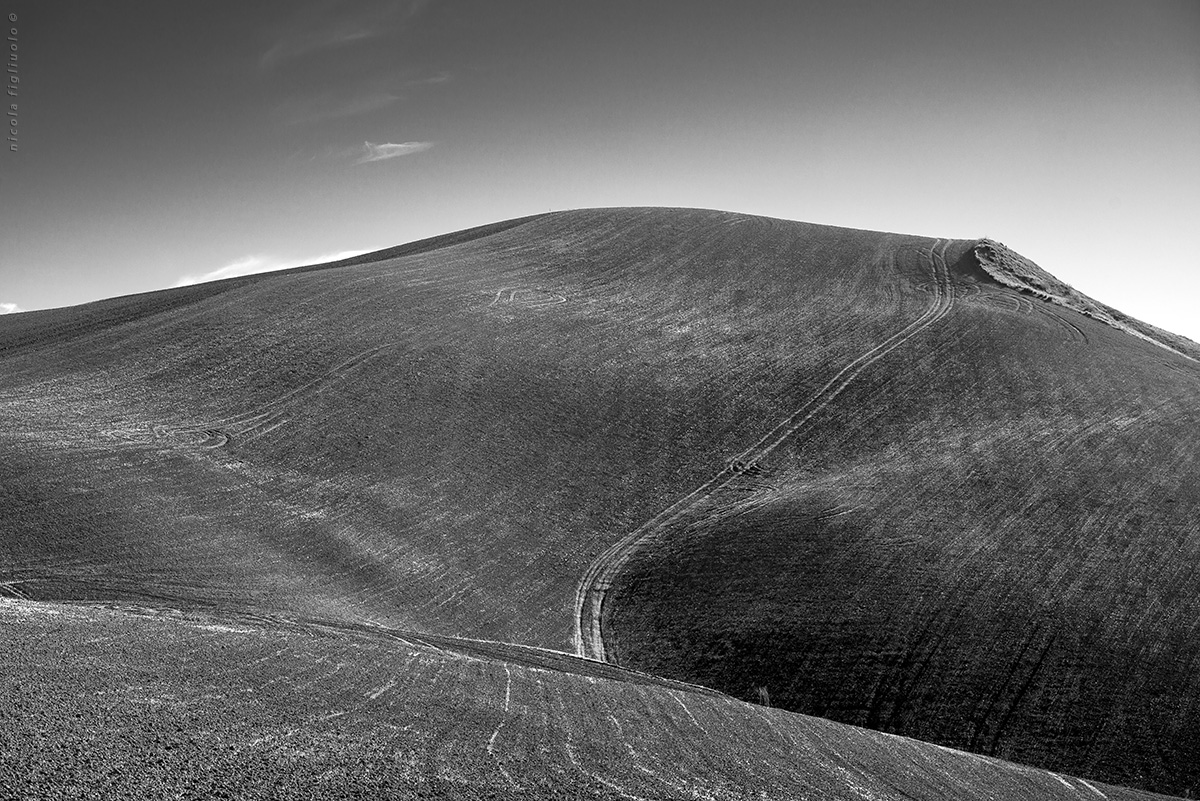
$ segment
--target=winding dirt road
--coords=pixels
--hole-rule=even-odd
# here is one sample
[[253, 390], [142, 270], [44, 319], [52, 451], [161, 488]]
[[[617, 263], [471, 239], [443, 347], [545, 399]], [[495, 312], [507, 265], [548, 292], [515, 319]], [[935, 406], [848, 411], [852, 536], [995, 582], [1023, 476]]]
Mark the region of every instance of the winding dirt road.
[[932, 303], [920, 316], [903, 329], [862, 354], [846, 365], [803, 405], [769, 431], [758, 441], [731, 460], [719, 473], [610, 547], [591, 564], [577, 586], [574, 608], [575, 627], [574, 649], [577, 656], [608, 662], [602, 627], [602, 613], [607, 594], [616, 576], [637, 550], [657, 536], [664, 527], [681, 516], [702, 499], [727, 484], [763, 459], [782, 443], [806, 425], [856, 379], [869, 366], [898, 348], [946, 315], [954, 303], [953, 289], [944, 257], [946, 241], [939, 239], [930, 247], [928, 258], [934, 279]]

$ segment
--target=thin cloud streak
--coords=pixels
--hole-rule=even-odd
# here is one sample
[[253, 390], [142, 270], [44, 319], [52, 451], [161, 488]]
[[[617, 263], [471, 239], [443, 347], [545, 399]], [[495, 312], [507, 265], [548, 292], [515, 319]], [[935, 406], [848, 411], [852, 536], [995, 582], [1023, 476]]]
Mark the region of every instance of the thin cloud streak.
[[428, 4], [427, 0], [411, 0], [400, 6], [392, 0], [376, 3], [348, 19], [340, 18], [341, 9], [335, 6], [330, 10], [302, 13], [287, 32], [258, 60], [261, 68], [270, 69], [284, 62], [314, 53], [384, 36], [400, 28]]
[[[333, 262], [371, 252], [368, 250], [347, 250], [300, 259], [282, 259], [274, 256], [252, 255], [244, 257], [222, 267], [200, 275], [189, 275], [181, 277], [174, 286], [178, 288], [213, 281], [261, 273], [288, 269], [296, 267]], [[0, 304], [1, 307], [12, 304]]]
[[432, 85], [440, 84], [452, 81], [453, 75], [447, 71], [441, 71], [428, 77], [410, 80], [407, 84], [411, 86]]
[[317, 122], [365, 114], [385, 109], [405, 99], [413, 92], [425, 91], [429, 87], [444, 84], [452, 80], [452, 74], [446, 71], [427, 73], [420, 77], [413, 77], [413, 70], [383, 70], [377, 74], [363, 76], [357, 87], [340, 86], [302, 95], [295, 95], [276, 106], [275, 113], [287, 125]]
[[0, 302], [0, 314], [19, 313], [25, 311], [14, 303], [8, 302]]
[[360, 158], [356, 160], [355, 164], [361, 164], [391, 159], [424, 151], [433, 147], [434, 142], [377, 143], [366, 141], [363, 146]]
[[380, 35], [382, 32], [363, 28], [350, 30], [335, 31], [325, 34], [317, 33], [281, 40], [264, 54], [260, 61], [262, 67], [269, 68], [283, 61], [317, 51], [334, 48]]

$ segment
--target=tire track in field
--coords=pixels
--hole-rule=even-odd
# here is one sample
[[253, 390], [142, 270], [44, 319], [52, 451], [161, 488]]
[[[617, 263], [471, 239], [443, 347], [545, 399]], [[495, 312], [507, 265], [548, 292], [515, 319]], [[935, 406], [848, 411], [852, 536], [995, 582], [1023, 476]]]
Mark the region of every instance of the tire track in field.
[[1087, 337], [1083, 330], [1078, 326], [1071, 322], [1061, 315], [1051, 310], [1039, 307], [1038, 311], [1043, 316], [1062, 328], [1067, 334], [1071, 341], [1081, 343], [1088, 343]]
[[[568, 302], [568, 298], [562, 294], [541, 288], [529, 288], [505, 286], [500, 288], [487, 308], [491, 308], [500, 305], [514, 305], [529, 309], [534, 309], [557, 305]], [[507, 292], [507, 298], [503, 297]], [[521, 299], [517, 300], [519, 294]]]
[[0, 581], [0, 598], [8, 597], [20, 600], [31, 600], [29, 596], [27, 595], [15, 585], [22, 583], [24, 581], [16, 580], [10, 581]]
[[[325, 386], [345, 377], [387, 348], [400, 343], [385, 343], [362, 351], [350, 357], [323, 374], [245, 413], [187, 425], [173, 426], [159, 424], [153, 426], [153, 440], [174, 440], [176, 444], [205, 448], [221, 448], [234, 439], [246, 441], [260, 437], [284, 425], [287, 421], [282, 407], [290, 401], [314, 394]], [[149, 432], [124, 429], [100, 432], [105, 438], [138, 442], [149, 436]]]
[[933, 274], [933, 298], [928, 308], [915, 320], [898, 332], [848, 363], [801, 407], [779, 423], [755, 443], [733, 459], [719, 473], [614, 544], [591, 563], [578, 584], [574, 604], [574, 649], [577, 656], [604, 662], [608, 660], [601, 627], [604, 602], [616, 576], [639, 548], [658, 534], [662, 528], [680, 517], [701, 500], [745, 473], [757, 469], [757, 463], [807, 424], [851, 384], [863, 371], [945, 316], [954, 302], [953, 290], [944, 256], [947, 241], [939, 239], [930, 247], [928, 257]]
[[1008, 292], [992, 290], [985, 293], [976, 288], [972, 296], [960, 296], [961, 300], [1010, 313], [1026, 315], [1034, 314], [1061, 328], [1067, 335], [1070, 341], [1081, 343], [1089, 343], [1086, 333], [1078, 326], [1062, 315], [1041, 304], [1034, 305], [1028, 298]]

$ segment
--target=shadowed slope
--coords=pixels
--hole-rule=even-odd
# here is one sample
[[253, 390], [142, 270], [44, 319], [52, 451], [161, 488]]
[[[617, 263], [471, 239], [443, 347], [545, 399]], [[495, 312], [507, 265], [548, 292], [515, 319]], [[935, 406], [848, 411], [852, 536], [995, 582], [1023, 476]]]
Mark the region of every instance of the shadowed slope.
[[[253, 623], [138, 615], [102, 609], [0, 599], [0, 645], [8, 662], [0, 678], [0, 795], [43, 799], [80, 791], [88, 797], [387, 798], [700, 798], [723, 799], [799, 798], [895, 800], [987, 799], [1151, 801], [1148, 794], [1098, 784], [711, 695], [555, 670], [367, 634], [351, 637], [318, 629], [267, 630]], [[605, 667], [564, 657], [589, 672]]]

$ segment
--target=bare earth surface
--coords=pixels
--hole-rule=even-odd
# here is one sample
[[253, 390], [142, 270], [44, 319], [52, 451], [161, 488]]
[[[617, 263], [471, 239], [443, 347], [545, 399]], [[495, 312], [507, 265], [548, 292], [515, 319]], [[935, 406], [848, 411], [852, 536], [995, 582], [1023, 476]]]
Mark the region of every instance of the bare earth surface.
[[0, 641], [7, 663], [22, 669], [0, 675], [0, 796], [23, 798], [514, 798], [929, 799], [1150, 799], [1156, 796], [1050, 773], [703, 693], [595, 674], [595, 667], [566, 656], [556, 669], [533, 667], [526, 659], [485, 657], [388, 635], [347, 636], [309, 627], [285, 628], [88, 607], [0, 600]]
[[997, 243], [929, 239], [698, 210], [616, 209], [557, 213], [501, 223], [336, 263], [0, 318], [0, 687], [0, 786], [16, 797], [162, 794], [392, 797], [941, 798], [1145, 797], [1112, 785], [1183, 795], [1200, 791], [1200, 519], [1200, 349], [1079, 294]]

